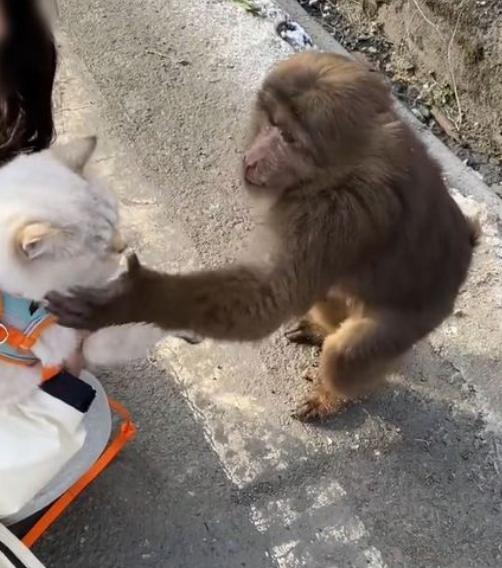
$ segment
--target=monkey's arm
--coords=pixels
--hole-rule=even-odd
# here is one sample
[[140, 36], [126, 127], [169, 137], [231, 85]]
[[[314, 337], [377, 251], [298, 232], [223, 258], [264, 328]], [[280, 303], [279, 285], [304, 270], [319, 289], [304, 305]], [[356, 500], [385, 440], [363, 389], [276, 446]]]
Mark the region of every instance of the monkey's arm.
[[315, 302], [321, 299], [341, 275], [353, 269], [364, 255], [386, 240], [389, 233], [390, 219], [388, 199], [382, 191], [378, 200], [362, 207], [364, 195], [357, 197], [354, 191], [329, 195], [328, 204], [320, 210], [307, 204], [301, 205], [306, 214], [287, 224], [287, 234], [283, 239], [285, 250], [273, 266], [261, 269], [249, 265], [178, 275], [163, 274], [143, 267], [135, 256], [131, 257], [128, 272], [104, 289], [76, 290], [74, 297], [50, 293], [48, 309], [58, 317], [61, 325], [76, 328], [94, 330], [111, 325], [140, 322], [152, 323], [167, 330], [190, 330], [204, 336], [229, 340], [253, 340], [267, 336], [288, 319], [306, 312]]
[[284, 266], [278, 267], [269, 272], [245, 266], [237, 266], [219, 270], [198, 272], [185, 275], [170, 276], [159, 274], [155, 275], [150, 282], [146, 296], [157, 299], [154, 305], [145, 305], [148, 319], [167, 329], [189, 329], [207, 337], [228, 340], [255, 340], [268, 336], [290, 317], [304, 312], [315, 301], [307, 286], [300, 287], [296, 281], [294, 266]]
[[[294, 262], [284, 263], [267, 271], [251, 267], [239, 266], [218, 270], [196, 272], [184, 275], [169, 275], [150, 270], [141, 266], [135, 260], [127, 275], [116, 284], [102, 290], [78, 290], [75, 297], [64, 297], [54, 293], [49, 296], [49, 309], [58, 316], [60, 324], [85, 329], [91, 329], [132, 322], [144, 322], [153, 323], [167, 330], [187, 329], [214, 339], [239, 340], [255, 340], [269, 335], [290, 317], [306, 311], [315, 300], [316, 287], [312, 276], [306, 268], [297, 266]], [[300, 283], [298, 274], [303, 277]]]

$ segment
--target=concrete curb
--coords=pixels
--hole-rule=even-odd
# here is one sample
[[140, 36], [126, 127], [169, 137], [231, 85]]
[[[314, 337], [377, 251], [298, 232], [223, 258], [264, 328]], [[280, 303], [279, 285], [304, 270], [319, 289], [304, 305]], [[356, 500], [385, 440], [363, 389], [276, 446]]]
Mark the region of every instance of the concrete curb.
[[[450, 187], [454, 188], [467, 197], [471, 197], [486, 204], [491, 213], [502, 219], [502, 202], [483, 182], [474, 171], [463, 164], [461, 160], [450, 151], [448, 147], [435, 136], [422, 124], [416, 118], [402, 103], [396, 100], [400, 114], [420, 135], [430, 152], [440, 164]], [[343, 46], [339, 43], [294, 0], [275, 0], [278, 6], [309, 33], [313, 40], [314, 44], [322, 50], [351, 55]]]

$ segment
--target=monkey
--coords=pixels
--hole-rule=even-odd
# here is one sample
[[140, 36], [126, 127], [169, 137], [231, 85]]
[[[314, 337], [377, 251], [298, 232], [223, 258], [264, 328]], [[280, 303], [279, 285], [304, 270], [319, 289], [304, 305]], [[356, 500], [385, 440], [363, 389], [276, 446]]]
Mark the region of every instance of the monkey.
[[322, 345], [318, 377], [312, 391], [293, 414], [302, 421], [319, 420], [342, 411], [377, 388], [398, 359], [439, 325], [450, 314], [469, 269], [479, 230], [468, 221], [448, 192], [439, 167], [413, 130], [398, 117], [388, 86], [379, 74], [342, 55], [309, 51], [279, 62], [267, 75], [259, 91], [253, 113], [250, 143], [243, 157], [243, 181], [248, 193], [267, 203], [263, 221], [274, 237], [269, 260], [235, 264], [216, 270], [202, 270], [186, 274], [163, 274], [142, 266], [135, 254], [130, 257], [128, 273], [104, 289], [77, 289], [66, 295], [48, 294], [48, 309], [58, 317], [61, 325], [89, 329], [131, 322], [152, 322], [165, 329], [190, 329], [199, 334], [219, 340], [255, 341], [264, 338], [295, 317], [301, 323], [286, 335], [293, 341], [308, 341]]
[[57, 65], [57, 52], [49, 20], [41, 4], [42, 0], [0, 0], [0, 165], [7, 163], [20, 153], [29, 153], [44, 150], [50, 145], [54, 137], [54, 125], [52, 104], [54, 81]]

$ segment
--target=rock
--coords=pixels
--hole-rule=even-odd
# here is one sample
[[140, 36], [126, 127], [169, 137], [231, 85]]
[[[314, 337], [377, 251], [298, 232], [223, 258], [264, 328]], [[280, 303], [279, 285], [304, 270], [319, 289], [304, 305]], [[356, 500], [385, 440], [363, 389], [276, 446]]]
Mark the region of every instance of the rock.
[[431, 108], [431, 113], [434, 117], [438, 124], [448, 136], [452, 138], [457, 141], [459, 141], [459, 137], [453, 124], [445, 114], [441, 110], [436, 107]]
[[406, 97], [407, 91], [407, 84], [402, 81], [395, 81], [393, 85], [393, 91], [394, 93], [397, 97], [402, 99]]
[[426, 105], [422, 103], [418, 103], [416, 107], [420, 112], [425, 119], [429, 119], [431, 117], [431, 113], [429, 107]]
[[471, 159], [471, 153], [469, 149], [465, 147], [458, 144], [452, 144], [451, 147], [452, 151], [468, 166]]
[[378, 11], [378, 7], [379, 3], [378, 0], [363, 0], [362, 3], [362, 8], [364, 12], [368, 15], [372, 17], [376, 15]]
[[407, 95], [411, 102], [413, 102], [419, 98], [420, 96], [420, 89], [413, 85], [409, 85], [407, 89]]
[[492, 137], [493, 137], [494, 142], [501, 148], [502, 148], [502, 133], [494, 133]]
[[477, 152], [472, 152], [471, 157], [471, 159], [479, 165], [486, 164], [487, 162], [487, 156], [481, 153]]
[[482, 176], [485, 183], [489, 185], [492, 185], [498, 182], [500, 178], [500, 174], [495, 167], [487, 164], [484, 164], [479, 167], [479, 171]]
[[300, 50], [309, 47], [313, 47], [313, 41], [305, 29], [296, 22], [291, 20], [283, 20], [277, 24], [276, 29], [278, 35], [294, 48]]
[[416, 107], [413, 107], [411, 110], [412, 113], [416, 118], [422, 122], [426, 122], [426, 118], [425, 117], [422, 113], [420, 109]]

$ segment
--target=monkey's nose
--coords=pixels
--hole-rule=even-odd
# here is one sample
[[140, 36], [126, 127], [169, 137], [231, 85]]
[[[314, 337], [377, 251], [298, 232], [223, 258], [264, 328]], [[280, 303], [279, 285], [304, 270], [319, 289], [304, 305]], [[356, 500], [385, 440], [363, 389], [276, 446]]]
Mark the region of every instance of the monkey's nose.
[[245, 180], [250, 183], [252, 184], [256, 184], [257, 183], [256, 178], [256, 164], [251, 164], [253, 165], [246, 165], [245, 168]]
[[244, 157], [244, 176], [246, 181], [253, 184], [257, 184], [257, 169], [258, 161], [250, 159], [246, 154]]

